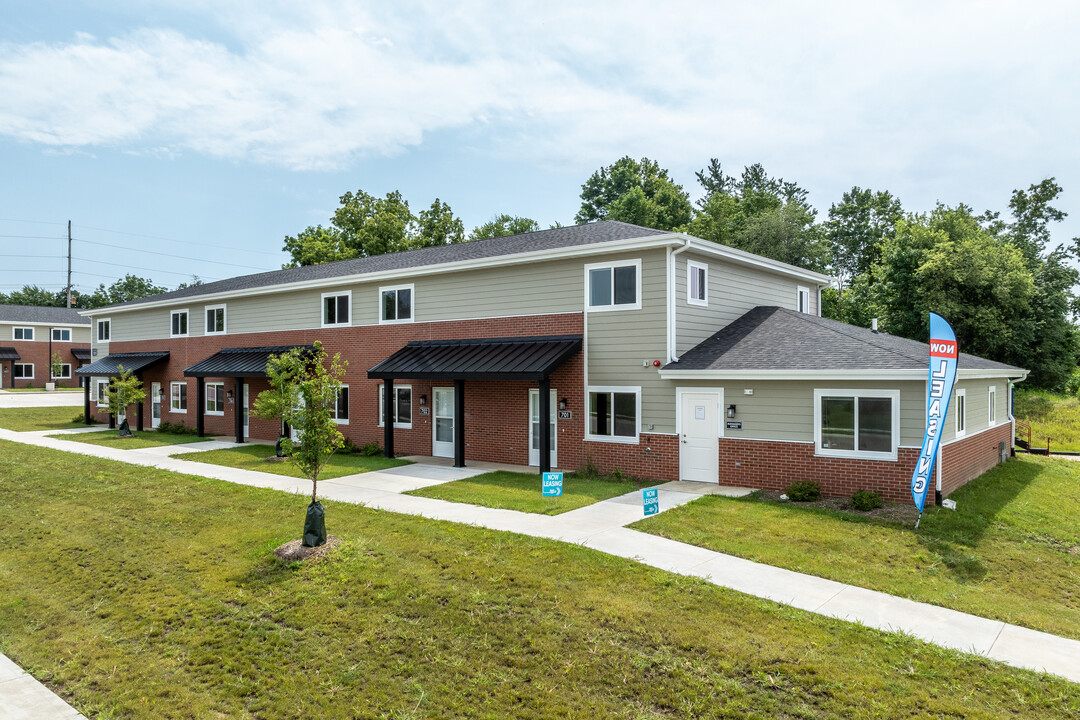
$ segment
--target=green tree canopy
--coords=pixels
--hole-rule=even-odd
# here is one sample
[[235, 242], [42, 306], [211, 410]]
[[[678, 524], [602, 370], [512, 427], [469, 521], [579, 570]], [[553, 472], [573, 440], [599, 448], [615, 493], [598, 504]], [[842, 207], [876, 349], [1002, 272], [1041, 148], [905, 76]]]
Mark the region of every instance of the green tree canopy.
[[145, 400], [146, 393], [142, 386], [142, 382], [129, 370], [118, 364], [119, 375], [110, 378], [108, 388], [108, 405], [110, 414], [118, 418], [121, 414], [126, 415], [128, 406], [139, 404]]
[[856, 186], [843, 194], [841, 201], [830, 206], [826, 228], [826, 236], [832, 256], [832, 267], [840, 278], [842, 285], [855, 276], [868, 274], [880, 255], [882, 244], [895, 233], [896, 224], [903, 218], [903, 210], [899, 200], [886, 191], [876, 192]]
[[657, 162], [644, 158], [639, 162], [626, 155], [611, 165], [599, 169], [582, 185], [580, 210], [575, 217], [575, 222], [582, 223], [601, 220], [616, 220], [666, 230], [685, 228], [691, 220], [693, 211], [688, 194], [669, 177], [668, 170], [661, 168]]
[[514, 216], [505, 213], [494, 216], [487, 222], [473, 229], [469, 236], [469, 240], [487, 239], [537, 231], [541, 228], [536, 221], [526, 217]]

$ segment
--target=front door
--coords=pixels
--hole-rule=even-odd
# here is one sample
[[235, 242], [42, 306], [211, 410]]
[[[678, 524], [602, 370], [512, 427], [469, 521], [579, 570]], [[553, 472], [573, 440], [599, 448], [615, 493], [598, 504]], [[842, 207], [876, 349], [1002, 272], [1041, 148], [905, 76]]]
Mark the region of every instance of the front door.
[[[539, 389], [530, 389], [529, 395], [530, 430], [529, 435], [529, 465], [534, 466], [539, 466], [539, 446], [540, 430]], [[556, 399], [557, 391], [553, 388], [550, 392], [550, 412], [549, 416], [550, 432], [550, 464], [552, 468], [557, 467], [557, 445], [556, 430], [557, 414]]]
[[700, 482], [719, 483], [719, 451], [718, 447], [720, 396], [714, 393], [685, 393], [681, 395], [680, 460], [680, 480]]
[[159, 427], [161, 422], [162, 408], [161, 384], [157, 382], [153, 382], [151, 388], [151, 426], [155, 429]]
[[243, 384], [243, 404], [242, 408], [243, 418], [243, 434], [245, 438], [250, 438], [249, 423], [249, 384]]
[[433, 422], [433, 446], [432, 455], [438, 457], [454, 457], [454, 388], [448, 387], [446, 388], [433, 388], [434, 417]]

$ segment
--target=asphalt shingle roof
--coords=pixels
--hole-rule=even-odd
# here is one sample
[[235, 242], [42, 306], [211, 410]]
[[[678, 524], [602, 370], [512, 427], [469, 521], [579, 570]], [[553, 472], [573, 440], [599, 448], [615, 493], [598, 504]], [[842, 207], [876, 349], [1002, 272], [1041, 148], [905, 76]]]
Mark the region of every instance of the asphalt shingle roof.
[[[821, 370], [864, 369], [925, 370], [928, 366], [928, 344], [778, 307], [760, 306], [749, 311], [681, 356], [680, 361], [667, 364], [664, 370]], [[961, 352], [958, 362], [958, 368], [1012, 371], [1023, 371], [1019, 368]]]
[[83, 326], [90, 326], [90, 318], [83, 317], [78, 314], [79, 310], [74, 308], [47, 307], [16, 305], [0, 305], [0, 321], [5, 323], [14, 322], [51, 323], [58, 325], [72, 326], [76, 325]]

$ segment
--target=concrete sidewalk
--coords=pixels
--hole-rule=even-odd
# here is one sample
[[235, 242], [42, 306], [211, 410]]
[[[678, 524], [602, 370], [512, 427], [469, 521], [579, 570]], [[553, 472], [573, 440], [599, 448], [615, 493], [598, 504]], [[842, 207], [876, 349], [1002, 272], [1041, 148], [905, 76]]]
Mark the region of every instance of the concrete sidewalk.
[[[641, 493], [633, 492], [556, 516], [542, 515], [475, 506], [401, 494], [414, 489], [470, 477], [484, 471], [480, 465], [463, 469], [432, 465], [411, 465], [320, 481], [320, 497], [380, 509], [578, 544], [671, 572], [702, 578], [713, 584], [808, 611], [888, 631], [903, 632], [946, 648], [978, 654], [1017, 667], [1047, 672], [1080, 683], [1080, 642], [948, 609], [758, 563], [629, 529], [623, 526], [642, 518]], [[233, 445], [217, 441], [143, 450], [122, 450], [44, 437], [44, 433], [17, 433], [0, 429], [1, 439], [253, 486], [306, 495], [311, 491], [309, 481], [255, 471], [235, 469], [168, 457], [168, 453], [187, 453]], [[749, 490], [688, 483], [668, 483], [658, 488], [661, 512], [690, 502], [705, 492], [735, 495]]]
[[0, 718], [7, 720], [86, 720], [83, 716], [4, 655], [0, 653]]

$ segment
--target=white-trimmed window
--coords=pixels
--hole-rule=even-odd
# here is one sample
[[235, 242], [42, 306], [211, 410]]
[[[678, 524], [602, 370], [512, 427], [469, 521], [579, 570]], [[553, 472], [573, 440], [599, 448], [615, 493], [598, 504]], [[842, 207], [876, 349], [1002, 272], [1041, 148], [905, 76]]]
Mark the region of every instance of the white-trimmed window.
[[184, 337], [188, 336], [188, 325], [189, 313], [187, 309], [170, 312], [171, 314], [170, 337]]
[[351, 296], [351, 290], [346, 292], [326, 293], [322, 294], [322, 327], [332, 327], [350, 324]]
[[218, 305], [204, 307], [205, 313], [205, 335], [226, 334], [226, 305]]
[[954, 409], [955, 417], [955, 434], [957, 438], [966, 435], [966, 389], [957, 389], [955, 392]]
[[30, 327], [13, 327], [13, 340], [23, 340], [30, 341], [34, 340], [34, 328]]
[[[395, 428], [412, 429], [412, 388], [408, 385], [398, 385], [393, 385], [394, 393], [394, 402], [393, 415]], [[379, 426], [385, 426], [385, 385], [380, 385], [379, 396]]]
[[413, 315], [414, 284], [380, 287], [379, 291], [380, 313], [380, 324], [387, 324], [409, 322], [413, 321]]
[[687, 300], [688, 304], [701, 306], [708, 306], [708, 265], [697, 261], [687, 260]]
[[205, 387], [206, 402], [205, 407], [205, 414], [210, 415], [223, 415], [225, 402], [225, 388], [223, 383], [207, 383]]
[[72, 331], [70, 328], [52, 328], [51, 334], [53, 342], [70, 342]]
[[101, 319], [96, 322], [97, 332], [97, 340], [100, 342], [109, 342], [111, 335], [111, 319]]
[[[72, 375], [72, 365], [69, 363], [60, 363], [60, 373], [51, 375], [52, 379], [71, 379]], [[50, 373], [52, 368], [50, 363]]]
[[809, 288], [801, 286], [797, 286], [797, 312], [809, 314], [810, 312], [810, 292]]
[[187, 382], [172, 382], [170, 385], [170, 410], [174, 413], [186, 413], [187, 407]]
[[585, 264], [586, 308], [591, 311], [634, 310], [641, 308], [641, 259], [632, 260], [591, 264]]
[[586, 439], [612, 442], [637, 443], [639, 434], [641, 401], [641, 387], [590, 387], [588, 391], [588, 407], [589, 415]]
[[997, 424], [996, 401], [996, 386], [992, 385], [988, 389], [988, 422], [991, 427]]
[[25, 379], [30, 380], [34, 379], [34, 363], [13, 363], [13, 375], [15, 379]]
[[108, 398], [109, 378], [95, 378], [94, 381], [93, 388], [96, 392], [97, 407], [108, 407]]
[[349, 385], [343, 384], [340, 388], [337, 396], [334, 408], [333, 417], [334, 421], [338, 424], [346, 425], [349, 424]]
[[814, 414], [816, 454], [854, 458], [896, 460], [899, 441], [900, 409], [900, 394], [898, 390], [856, 389], [814, 389]]

